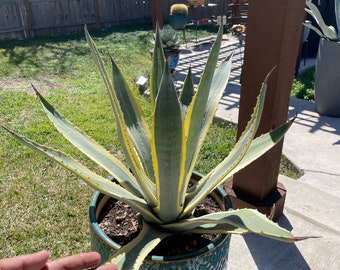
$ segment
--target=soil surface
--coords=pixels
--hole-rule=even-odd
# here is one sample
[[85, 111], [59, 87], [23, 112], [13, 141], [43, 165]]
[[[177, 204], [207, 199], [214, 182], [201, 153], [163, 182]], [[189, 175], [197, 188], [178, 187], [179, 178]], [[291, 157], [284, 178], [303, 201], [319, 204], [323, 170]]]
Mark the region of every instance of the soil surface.
[[[99, 226], [112, 240], [123, 246], [127, 244], [139, 234], [139, 226], [137, 218], [137, 212], [124, 203], [115, 200], [111, 198], [104, 208], [102, 217], [99, 220]], [[171, 256], [188, 253], [204, 247], [214, 241], [220, 235], [216, 234], [192, 234], [187, 233], [183, 234], [178, 234], [165, 238], [149, 255]], [[214, 198], [208, 197], [195, 209], [194, 216], [201, 216], [210, 213], [222, 211]], [[177, 244], [181, 242], [181, 246]]]

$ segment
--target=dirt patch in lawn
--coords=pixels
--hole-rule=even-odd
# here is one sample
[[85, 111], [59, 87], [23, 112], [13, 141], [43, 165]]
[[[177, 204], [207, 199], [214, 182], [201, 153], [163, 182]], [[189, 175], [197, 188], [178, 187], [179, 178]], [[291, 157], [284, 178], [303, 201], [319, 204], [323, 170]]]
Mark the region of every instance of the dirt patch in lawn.
[[29, 78], [19, 77], [4, 77], [0, 78], [0, 90], [5, 91], [17, 91], [30, 93], [34, 96], [34, 90], [33, 92], [32, 83], [39, 91], [39, 92], [46, 95], [55, 89], [61, 89], [65, 87], [61, 84], [55, 81], [56, 79], [55, 77], [51, 76], [46, 76], [42, 77]]

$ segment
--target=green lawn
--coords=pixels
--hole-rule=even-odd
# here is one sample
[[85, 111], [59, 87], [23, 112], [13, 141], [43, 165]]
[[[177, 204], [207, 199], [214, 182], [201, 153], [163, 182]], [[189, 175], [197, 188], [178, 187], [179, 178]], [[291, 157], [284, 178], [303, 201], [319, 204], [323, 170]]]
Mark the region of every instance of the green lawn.
[[[118, 144], [113, 116], [107, 94], [82, 33], [78, 34], [49, 37], [39, 37], [30, 40], [0, 42], [0, 121], [20, 133], [39, 142], [67, 152], [96, 170], [101, 171], [72, 147], [56, 132], [45, 116], [30, 86], [32, 82], [58, 110], [80, 128], [112, 152], [124, 159]], [[0, 130], [0, 254], [0, 258], [46, 249], [50, 251], [53, 258], [90, 250], [88, 223], [88, 207], [93, 191], [68, 171], [52, 162], [41, 157], [19, 144], [4, 132]], [[114, 28], [104, 31], [90, 31], [103, 54], [109, 51], [127, 76], [128, 83], [138, 91], [135, 82], [140, 75], [149, 76], [151, 61], [149, 51], [152, 45], [149, 41], [151, 37], [151, 30], [146, 26], [133, 26], [123, 28]], [[236, 127], [226, 123], [214, 124], [204, 145], [197, 168], [201, 172], [206, 173], [227, 155], [231, 147], [235, 143]], [[142, 106], [147, 116], [151, 115], [149, 99], [141, 97]], [[198, 34], [202, 36], [210, 34], [209, 30], [201, 29]], [[187, 33], [188, 39], [195, 37], [195, 32], [189, 29]]]
[[311, 67], [294, 79], [292, 89], [291, 95], [297, 98], [312, 101], [314, 101], [314, 80], [315, 68]]

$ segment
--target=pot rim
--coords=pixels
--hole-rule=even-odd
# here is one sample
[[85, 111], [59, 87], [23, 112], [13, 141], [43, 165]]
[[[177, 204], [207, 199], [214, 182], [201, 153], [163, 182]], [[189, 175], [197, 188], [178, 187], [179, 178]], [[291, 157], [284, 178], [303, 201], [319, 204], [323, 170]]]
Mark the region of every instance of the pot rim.
[[[164, 256], [154, 255], [146, 258], [147, 260], [168, 262], [182, 260], [199, 256], [204, 254], [214, 249], [224, 242], [231, 238], [231, 234], [221, 234], [218, 238], [208, 245], [202, 248], [195, 251], [179, 255], [171, 256]], [[100, 192], [96, 191], [93, 196], [91, 200], [89, 210], [89, 214], [91, 225], [94, 230], [102, 239], [105, 243], [111, 247], [116, 250], [120, 249], [122, 246], [117, 243], [108, 237], [99, 226], [96, 216], [96, 206], [98, 199], [101, 194], [109, 198], [111, 197]], [[213, 192], [219, 193], [221, 197], [226, 198], [224, 197], [229, 197], [228, 196], [222, 187], [217, 187]], [[197, 176], [201, 176], [199, 173], [195, 172]], [[225, 202], [229, 204], [229, 199]]]
[[336, 40], [332, 40], [327, 38], [323, 36], [320, 38], [320, 42], [322, 39], [322, 41], [332, 43], [339, 43], [340, 45], [340, 39]]

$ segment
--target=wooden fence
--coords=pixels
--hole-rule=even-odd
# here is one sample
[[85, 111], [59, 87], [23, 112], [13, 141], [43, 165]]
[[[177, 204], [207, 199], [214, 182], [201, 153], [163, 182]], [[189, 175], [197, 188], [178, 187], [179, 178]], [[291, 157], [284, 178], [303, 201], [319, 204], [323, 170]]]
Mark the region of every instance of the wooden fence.
[[[151, 0], [0, 0], [0, 40], [15, 39], [22, 39], [39, 35], [49, 35], [67, 32], [81, 31], [85, 23], [91, 27], [104, 28], [116, 25], [131, 23], [151, 23]], [[217, 3], [216, 7], [203, 9], [201, 16], [209, 17], [213, 15], [218, 15], [225, 14], [225, 0], [211, 0], [210, 3]], [[175, 3], [186, 3], [186, 0], [161, 0], [163, 8], [163, 20], [167, 22], [170, 6]], [[196, 15], [190, 14], [191, 17]]]

